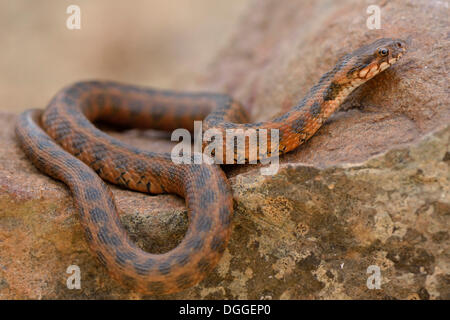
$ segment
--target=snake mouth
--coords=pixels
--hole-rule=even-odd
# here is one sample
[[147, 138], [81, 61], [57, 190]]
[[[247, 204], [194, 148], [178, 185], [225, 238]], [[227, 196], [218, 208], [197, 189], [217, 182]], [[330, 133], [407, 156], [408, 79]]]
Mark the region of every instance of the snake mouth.
[[391, 66], [400, 59], [403, 55], [403, 53], [398, 53], [396, 57], [389, 58], [387, 62], [389, 65], [390, 66]]
[[405, 45], [403, 45], [401, 49], [394, 53], [392, 56], [388, 58], [386, 62], [387, 62], [389, 66], [391, 66], [399, 60], [400, 60], [404, 53], [406, 53], [407, 50]]
[[372, 65], [365, 68], [360, 71], [359, 72], [358, 77], [363, 80], [368, 80], [378, 74], [387, 69], [394, 64], [402, 57], [404, 52], [400, 52], [394, 57], [395, 56], [388, 57], [383, 61], [379, 63], [375, 63]]

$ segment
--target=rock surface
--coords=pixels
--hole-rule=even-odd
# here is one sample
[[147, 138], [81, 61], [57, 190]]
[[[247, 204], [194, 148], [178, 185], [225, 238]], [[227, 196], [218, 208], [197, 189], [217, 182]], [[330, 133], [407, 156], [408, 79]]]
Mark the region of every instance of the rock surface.
[[[198, 286], [178, 294], [158, 298], [216, 299], [231, 298], [269, 299], [450, 299], [449, 217], [450, 213], [450, 114], [448, 88], [449, 43], [448, 10], [442, 1], [381, 2], [382, 30], [366, 29], [366, 4], [356, 1], [295, 1], [257, 0], [238, 27], [235, 39], [219, 55], [204, 78], [193, 87], [229, 92], [248, 107], [255, 120], [265, 119], [278, 112], [287, 110], [347, 51], [381, 36], [407, 38], [411, 41], [409, 53], [396, 65], [355, 91], [342, 107], [309, 142], [282, 158], [280, 171], [274, 176], [261, 176], [256, 166], [234, 166], [225, 168], [232, 184], [235, 203], [235, 215], [231, 242], [216, 270]], [[137, 299], [150, 298], [122, 288], [109, 277], [89, 252], [69, 193], [63, 185], [39, 173], [26, 159], [14, 140], [13, 126], [16, 115], [2, 113], [0, 119], [0, 298], [87, 298], [92, 299], [115, 298]], [[152, 252], [164, 252], [177, 244], [187, 227], [186, 211], [182, 200], [171, 195], [151, 196], [113, 188], [124, 223], [138, 244]], [[134, 145], [165, 152], [172, 146], [158, 133], [131, 131], [114, 135]], [[82, 290], [68, 290], [66, 268], [74, 263], [82, 269]], [[381, 289], [368, 289], [368, 266], [378, 266], [381, 273]]]

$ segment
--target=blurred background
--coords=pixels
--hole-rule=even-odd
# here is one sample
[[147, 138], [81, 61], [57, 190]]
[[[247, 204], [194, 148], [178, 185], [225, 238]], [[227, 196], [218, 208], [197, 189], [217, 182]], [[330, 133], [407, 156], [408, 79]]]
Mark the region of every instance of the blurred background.
[[[25, 0], [0, 0], [0, 111], [18, 112], [33, 107], [44, 108], [53, 95], [61, 88], [75, 81], [91, 79], [105, 79], [164, 88], [183, 89], [190, 82], [199, 77], [220, 48], [224, 46], [233, 34], [233, 29], [250, 0], [135, 0], [131, 1], [119, 0], [41, 0], [37, 1]], [[65, 25], [69, 16], [66, 12], [67, 7], [72, 4], [78, 5], [81, 9], [81, 30], [69, 30]]]

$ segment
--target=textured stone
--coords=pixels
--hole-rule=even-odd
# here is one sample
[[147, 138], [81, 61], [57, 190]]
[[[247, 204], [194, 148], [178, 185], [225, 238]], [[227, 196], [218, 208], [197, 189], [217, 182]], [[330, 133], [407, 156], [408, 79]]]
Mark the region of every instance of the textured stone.
[[[411, 41], [409, 53], [396, 65], [356, 90], [338, 112], [304, 145], [282, 158], [279, 172], [273, 176], [261, 176], [257, 166], [226, 166], [226, 171], [232, 185], [235, 204], [232, 239], [218, 267], [199, 285], [184, 292], [160, 298], [345, 299], [450, 299], [449, 219], [450, 213], [450, 114], [448, 90], [449, 41], [448, 13], [442, 1], [382, 2], [382, 30], [367, 30], [365, 21], [366, 4], [359, 1], [295, 1], [257, 0], [238, 27], [235, 39], [220, 53], [207, 74], [196, 86], [213, 90], [227, 91], [245, 104], [255, 120], [265, 119], [278, 112], [287, 110], [346, 52], [381, 36], [407, 38]], [[2, 113], [0, 119], [0, 298], [7, 298], [150, 298], [122, 288], [112, 280], [90, 253], [82, 234], [70, 195], [64, 185], [41, 174], [27, 161], [14, 140], [13, 126], [16, 116]], [[139, 245], [152, 252], [162, 252], [176, 245], [188, 225], [182, 200], [171, 195], [151, 196], [113, 188], [124, 224]], [[158, 133], [133, 131], [113, 134], [130, 144], [158, 151], [170, 150], [171, 145]], [[67, 290], [65, 269], [72, 264], [80, 266], [82, 274], [82, 290]], [[367, 289], [367, 269], [372, 264], [381, 269], [381, 290]]]
[[[266, 270], [257, 266], [259, 280], [263, 279], [260, 273], [265, 271], [268, 277], [273, 276], [274, 280], [258, 281], [261, 291], [273, 282], [271, 294], [278, 298], [288, 289], [291, 298], [391, 298], [404, 299], [415, 293], [433, 298], [450, 298], [449, 273], [450, 262], [448, 233], [450, 225], [450, 182], [449, 157], [450, 126], [427, 136], [417, 144], [398, 147], [358, 164], [343, 164], [319, 168], [302, 164], [284, 164], [276, 176], [268, 178], [249, 172], [232, 178], [238, 217], [242, 227], [255, 231], [242, 233], [240, 245], [245, 238], [248, 249], [256, 245], [258, 254], [267, 266]], [[379, 266], [382, 274], [382, 290], [368, 290], [366, 286], [366, 270], [371, 265]], [[242, 255], [251, 261], [259, 260], [250, 250]]]

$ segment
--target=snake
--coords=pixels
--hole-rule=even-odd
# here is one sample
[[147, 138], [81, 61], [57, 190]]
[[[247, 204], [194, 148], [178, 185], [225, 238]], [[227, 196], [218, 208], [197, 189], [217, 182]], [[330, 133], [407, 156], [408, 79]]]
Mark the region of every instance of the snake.
[[[53, 178], [61, 181], [70, 189], [89, 248], [113, 278], [125, 286], [148, 295], [164, 295], [185, 290], [199, 283], [215, 268], [227, 247], [232, 230], [233, 200], [231, 187], [220, 165], [213, 163], [190, 164], [173, 162], [169, 153], [158, 153], [139, 149], [110, 136], [97, 128], [96, 123], [101, 122], [124, 128], [152, 129], [170, 131], [181, 128], [192, 131], [194, 121], [203, 121], [205, 131], [212, 128], [221, 132], [231, 129], [275, 129], [279, 131], [279, 155], [292, 151], [313, 136], [353, 90], [391, 66], [406, 52], [406, 42], [400, 39], [382, 38], [363, 46], [340, 58], [333, 69], [323, 75], [304, 97], [287, 112], [268, 121], [251, 123], [244, 107], [227, 94], [208, 92], [183, 92], [150, 88], [109, 81], [81, 81], [65, 87], [55, 95], [44, 110], [32, 109], [24, 111], [18, 118], [15, 129], [18, 144], [37, 169]], [[168, 252], [155, 254], [144, 251], [134, 243], [121, 223], [113, 195], [107, 182], [132, 190], [152, 194], [171, 193], [184, 198], [188, 213], [188, 228], [181, 242]]]

